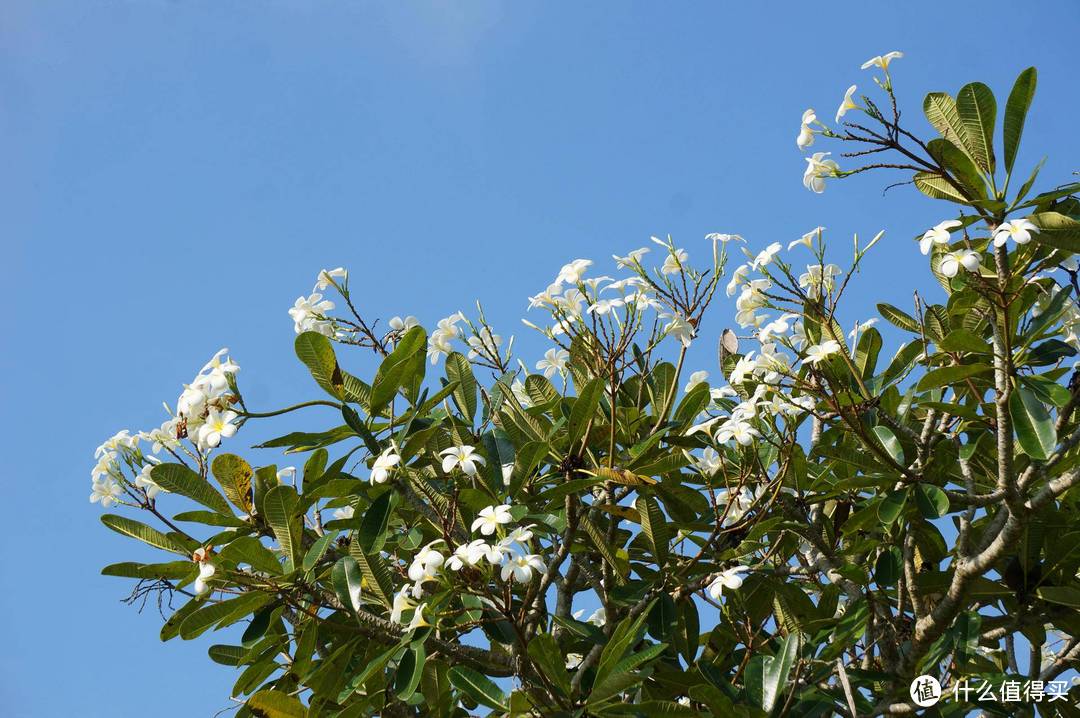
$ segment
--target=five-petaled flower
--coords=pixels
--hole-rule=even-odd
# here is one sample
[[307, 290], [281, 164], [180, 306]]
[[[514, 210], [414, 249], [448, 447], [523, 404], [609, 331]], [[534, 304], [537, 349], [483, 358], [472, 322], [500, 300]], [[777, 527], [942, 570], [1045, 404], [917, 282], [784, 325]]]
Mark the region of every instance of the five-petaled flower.
[[803, 114], [799, 133], [797, 137], [797, 145], [801, 151], [814, 144], [815, 134], [810, 125], [810, 124], [816, 121], [816, 112], [812, 109], [807, 109]]
[[951, 238], [951, 231], [962, 226], [961, 222], [957, 220], [947, 220], [937, 224], [932, 228], [926, 231], [919, 241], [920, 250], [923, 255], [926, 255], [934, 244], [943, 245], [948, 244]]
[[513, 520], [510, 511], [510, 507], [505, 505], [494, 505], [486, 507], [480, 511], [478, 517], [473, 522], [470, 530], [475, 531], [479, 530], [482, 535], [489, 536], [494, 534], [500, 525], [509, 523]]
[[868, 60], [861, 65], [861, 69], [868, 69], [872, 67], [878, 67], [887, 71], [889, 65], [892, 60], [898, 59], [903, 57], [903, 53], [899, 51], [893, 51], [882, 55], [876, 56]]
[[376, 459], [371, 468], [370, 482], [374, 484], [379, 484], [384, 483], [388, 480], [390, 470], [399, 463], [401, 458], [395, 451], [394, 447], [387, 447]]
[[443, 449], [440, 453], [443, 457], [442, 466], [443, 472], [451, 472], [456, 466], [467, 475], [476, 475], [478, 471], [476, 464], [486, 464], [485, 459], [477, 454], [475, 448], [469, 445], [462, 445]]
[[816, 193], [823, 193], [825, 186], [825, 178], [836, 177], [840, 166], [833, 160], [824, 158], [832, 153], [818, 152], [809, 157], [805, 158], [808, 165], [804, 173], [803, 183], [806, 188]]
[[732, 590], [736, 590], [743, 585], [743, 578], [742, 574], [749, 571], [749, 567], [744, 565], [740, 565], [723, 570], [708, 586], [707, 591], [714, 601], [720, 601], [725, 589]]
[[838, 124], [842, 118], [850, 109], [859, 109], [859, 105], [852, 99], [857, 87], [856, 85], [851, 85], [845, 93], [844, 98], [837, 111], [835, 120]]
[[955, 277], [958, 273], [961, 266], [970, 271], [976, 271], [980, 265], [980, 259], [978, 254], [974, 251], [962, 249], [948, 253], [941, 259], [940, 270], [943, 275], [950, 278]]
[[541, 556], [534, 554], [514, 554], [509, 557], [503, 565], [501, 571], [501, 578], [505, 581], [511, 578], [520, 583], [526, 583], [532, 580], [534, 571], [540, 574], [545, 573], [545, 565]]
[[810, 346], [805, 350], [805, 356], [803, 360], [805, 364], [816, 364], [825, 359], [829, 356], [840, 351], [840, 344], [835, 340], [828, 340], [821, 343]]
[[1011, 238], [1016, 244], [1021, 245], [1030, 242], [1032, 233], [1037, 233], [1040, 229], [1028, 219], [1017, 219], [1004, 222], [995, 229], [993, 236], [993, 242], [995, 247], [1000, 247], [1006, 244], [1007, 240]]

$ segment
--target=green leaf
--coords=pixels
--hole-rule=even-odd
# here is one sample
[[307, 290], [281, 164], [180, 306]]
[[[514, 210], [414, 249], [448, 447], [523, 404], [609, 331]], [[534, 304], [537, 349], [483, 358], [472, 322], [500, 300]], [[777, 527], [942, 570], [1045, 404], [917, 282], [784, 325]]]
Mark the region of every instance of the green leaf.
[[251, 713], [259, 718], [306, 718], [307, 710], [298, 699], [282, 691], [276, 690], [262, 690], [257, 692], [249, 698], [246, 704]]
[[873, 431], [889, 455], [899, 464], [904, 464], [904, 456], [902, 446], [890, 429], [881, 425], [873, 426]]
[[1007, 101], [1003, 121], [1003, 138], [1005, 171], [1011, 174], [1014, 165], [1026, 118], [1035, 92], [1037, 81], [1037, 71], [1035, 67], [1030, 67], [1021, 72], [1014, 84]]
[[346, 404], [342, 404], [342, 414], [347, 426], [360, 436], [369, 452], [373, 455], [378, 455], [383, 451], [374, 436], [354, 409]]
[[297, 357], [306, 365], [317, 384], [333, 397], [340, 400], [344, 398], [344, 382], [342, 373], [338, 365], [333, 347], [329, 338], [317, 332], [308, 331], [300, 334], [295, 338], [294, 347]]
[[208, 647], [208, 654], [211, 660], [218, 664], [230, 666], [238, 666], [244, 664], [244, 659], [249, 650], [242, 646], [238, 646], [221, 644], [215, 644]]
[[353, 611], [359, 610], [362, 587], [363, 575], [359, 564], [353, 556], [345, 556], [337, 561], [332, 570], [331, 580], [337, 595], [342, 604]]
[[213, 459], [211, 470], [215, 478], [222, 487], [226, 497], [238, 508], [244, 513], [250, 515], [253, 509], [252, 498], [252, 484], [253, 470], [246, 460], [234, 454], [220, 454]]
[[275, 576], [283, 574], [281, 563], [275, 554], [263, 545], [259, 539], [249, 536], [236, 538], [221, 549], [220, 556], [224, 559], [238, 563], [246, 563], [256, 570]]
[[931, 484], [919, 483], [913, 488], [917, 507], [921, 515], [927, 519], [935, 519], [948, 514], [950, 504], [947, 496], [943, 490]]
[[365, 513], [357, 535], [362, 550], [366, 553], [377, 552], [381, 550], [386, 540], [386, 533], [396, 502], [396, 495], [394, 491], [390, 490], [381, 494], [371, 505]]
[[373, 380], [370, 399], [370, 414], [379, 415], [392, 400], [400, 388], [409, 385], [424, 368], [424, 347], [427, 337], [423, 327], [416, 326], [408, 331], [389, 355], [384, 358]]
[[940, 344], [939, 348], [948, 352], [990, 353], [991, 349], [986, 341], [972, 332], [962, 328], [958, 328], [949, 332]]
[[458, 689], [477, 702], [491, 708], [504, 711], [508, 710], [506, 705], [507, 699], [506, 695], [488, 678], [474, 669], [459, 665], [451, 667], [448, 673], [450, 682]]
[[396, 673], [394, 691], [399, 700], [406, 700], [414, 694], [420, 683], [426, 657], [426, 651], [422, 642], [417, 642], [410, 645], [399, 661]]
[[962, 204], [970, 204], [969, 200], [947, 179], [942, 175], [936, 172], [925, 171], [914, 174], [913, 183], [917, 189], [930, 198], [946, 200]]
[[135, 562], [124, 562], [111, 564], [101, 569], [101, 575], [143, 579], [152, 578], [157, 578], [175, 580], [180, 580], [193, 575], [196, 569], [196, 564], [189, 560], [147, 564]]
[[927, 118], [943, 138], [955, 144], [958, 148], [965, 149], [966, 139], [966, 129], [960, 117], [955, 100], [946, 93], [934, 92], [926, 95], [923, 109]]
[[907, 499], [907, 491], [904, 489], [897, 489], [889, 492], [878, 506], [877, 515], [880, 522], [887, 527], [893, 523], [899, 517], [902, 512]]
[[1009, 402], [1009, 409], [1019, 444], [1025, 453], [1030, 457], [1037, 460], [1046, 460], [1054, 450], [1057, 442], [1057, 435], [1055, 425], [1046, 408], [1031, 391], [1023, 387], [1017, 387], [1012, 392]]
[[882, 317], [896, 326], [907, 331], [915, 333], [919, 333], [920, 329], [918, 322], [912, 316], [890, 304], [884, 303], [878, 303], [877, 308]]
[[940, 387], [955, 384], [968, 378], [991, 372], [991, 366], [983, 364], [949, 366], [933, 370], [924, 375], [917, 384], [917, 391], [921, 392]]
[[636, 501], [636, 506], [640, 519], [642, 530], [649, 541], [651, 549], [661, 570], [667, 561], [670, 537], [668, 528], [663, 514], [656, 499], [651, 496], [639, 496]]
[[478, 405], [477, 395], [478, 385], [470, 363], [466, 357], [458, 352], [453, 352], [446, 357], [446, 374], [448, 382], [458, 382], [452, 394], [454, 403], [458, 410], [471, 426], [474, 419]]
[[182, 555], [191, 557], [192, 551], [175, 539], [137, 521], [117, 515], [106, 514], [101, 516], [101, 522], [114, 531], [137, 539], [155, 547]]
[[329, 547], [336, 538], [336, 532], [330, 532], [318, 538], [307, 551], [304, 557], [302, 565], [304, 571], [310, 571], [315, 567], [325, 554]]
[[879, 586], [884, 587], [896, 585], [901, 571], [901, 559], [899, 550], [895, 547], [886, 547], [879, 554], [875, 563], [874, 576], [874, 580]]
[[208, 481], [184, 465], [176, 463], [168, 463], [155, 466], [151, 469], [151, 479], [163, 489], [186, 497], [213, 510], [228, 516], [233, 515], [224, 497], [213, 488]]
[[1074, 253], [1080, 253], [1080, 222], [1057, 212], [1040, 212], [1029, 217], [1033, 224], [1040, 228], [1039, 232], [1033, 233], [1032, 237], [1037, 243]]
[[389, 608], [392, 604], [392, 599], [394, 592], [393, 581], [389, 569], [380, 554], [375, 553], [367, 554], [361, 550], [358, 542], [355, 537], [350, 543], [349, 553], [357, 562], [366, 581], [367, 587], [379, 602]]
[[1074, 586], [1043, 586], [1037, 589], [1037, 595], [1043, 600], [1062, 605], [1068, 606], [1074, 609], [1080, 610], [1080, 590]]
[[798, 636], [794, 634], [789, 634], [782, 643], [776, 655], [765, 658], [763, 667], [762, 686], [762, 706], [765, 711], [772, 711], [786, 686], [788, 677], [798, 651]]
[[[970, 199], [978, 200], [987, 198], [986, 185], [978, 166], [971, 156], [951, 142], [943, 139], [934, 139], [927, 143], [928, 152], [935, 159], [948, 171], [957, 184], [964, 188], [960, 194], [966, 196], [965, 203], [970, 203]], [[953, 185], [947, 183], [950, 189], [941, 191], [960, 191]]]
[[295, 489], [287, 485], [280, 485], [269, 489], [263, 501], [263, 513], [287, 559], [287, 573], [299, 566], [300, 556], [300, 535], [297, 512], [298, 506], [298, 497]]
[[990, 88], [983, 83], [975, 82], [964, 86], [959, 90], [956, 100], [957, 109], [960, 120], [964, 126], [971, 145], [972, 157], [977, 165], [985, 172], [993, 174], [995, 167], [995, 160], [993, 146], [993, 139], [996, 116], [996, 101]]
[[570, 677], [565, 667], [565, 659], [555, 639], [548, 633], [539, 633], [529, 641], [527, 650], [531, 659], [541, 670], [547, 679], [551, 681], [563, 696], [571, 696], [571, 682]]
[[581, 390], [573, 405], [568, 424], [569, 443], [571, 447], [584, 436], [587, 426], [594, 416], [603, 394], [604, 388], [604, 381], [600, 378], [593, 378]]
[[260, 608], [270, 600], [271, 594], [254, 591], [250, 591], [230, 599], [219, 602], [204, 605], [185, 617], [180, 625], [179, 634], [182, 639], [189, 640], [200, 635], [212, 626], [219, 624], [223, 627], [237, 621]]

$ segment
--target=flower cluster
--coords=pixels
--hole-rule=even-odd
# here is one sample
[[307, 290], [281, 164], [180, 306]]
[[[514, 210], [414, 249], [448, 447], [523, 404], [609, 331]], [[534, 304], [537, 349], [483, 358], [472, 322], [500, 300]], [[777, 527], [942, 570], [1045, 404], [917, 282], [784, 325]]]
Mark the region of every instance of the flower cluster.
[[294, 322], [294, 328], [297, 334], [307, 331], [314, 331], [329, 337], [334, 337], [336, 333], [334, 321], [328, 315], [336, 307], [333, 302], [324, 298], [323, 292], [330, 286], [340, 289], [347, 285], [348, 271], [341, 267], [331, 270], [320, 270], [311, 293], [307, 296], [298, 297], [293, 307], [289, 309], [289, 314]]
[[[231, 392], [238, 367], [227, 355], [228, 350], [223, 348], [211, 358], [190, 383], [186, 384], [176, 403], [176, 412], [157, 428], [132, 434], [128, 430], [120, 431], [95, 450], [96, 463], [91, 471], [92, 489], [90, 501], [99, 503], [105, 508], [122, 501], [126, 490], [131, 490], [129, 497], [135, 501], [152, 500], [162, 489], [151, 479], [151, 470], [161, 461], [155, 456], [164, 450], [179, 459], [181, 453], [185, 453], [197, 462], [224, 439], [235, 435], [239, 415], [231, 408], [235, 400]], [[140, 442], [150, 443], [150, 454], [141, 451]], [[181, 442], [184, 438], [189, 439], [190, 449]]]

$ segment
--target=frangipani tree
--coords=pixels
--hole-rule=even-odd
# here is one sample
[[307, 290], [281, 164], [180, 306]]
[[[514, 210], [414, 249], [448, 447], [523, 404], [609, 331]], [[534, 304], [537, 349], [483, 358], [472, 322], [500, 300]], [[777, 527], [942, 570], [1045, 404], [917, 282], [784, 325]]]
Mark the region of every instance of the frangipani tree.
[[[869, 316], [847, 333], [836, 319], [853, 273], [878, 271], [869, 256], [881, 233], [843, 259], [830, 253], [824, 228], [751, 252], [739, 235], [713, 234], [687, 252], [668, 238], [614, 259], [611, 278], [582, 258], [566, 264], [550, 286], [529, 299], [531, 327], [551, 346], [530, 369], [480, 314], [453, 313], [428, 332], [413, 317], [392, 319], [384, 331], [362, 313], [345, 269], [320, 272], [314, 291], [292, 307], [296, 354], [314, 378], [312, 401], [259, 413], [246, 406], [235, 363], [222, 351], [188, 384], [160, 429], [115, 435], [98, 449], [91, 500], [131, 510], [102, 517], [107, 527], [168, 553], [160, 563], [112, 563], [104, 574], [139, 579], [137, 594], [157, 592], [175, 602], [160, 637], [190, 639], [231, 626], [229, 642], [209, 646], [211, 660], [241, 669], [233, 691], [241, 716], [429, 716], [873, 715], [914, 712], [908, 686], [921, 673], [955, 685], [961, 678], [1031, 679], [1050, 695], [1080, 655], [1080, 530], [1076, 522], [1080, 463], [1077, 379], [1069, 363], [1080, 347], [1076, 251], [1080, 251], [1080, 211], [1074, 183], [1032, 197], [1038, 168], [1022, 183], [1013, 179], [1023, 125], [1035, 89], [1035, 69], [1022, 72], [1005, 105], [998, 144], [994, 94], [980, 83], [926, 96], [925, 115], [942, 136], [925, 142], [902, 124], [889, 72], [892, 53], [867, 62], [885, 100], [847, 93], [831, 127], [807, 110], [796, 143], [805, 150], [819, 140], [847, 143], [842, 157], [871, 163], [844, 170], [824, 152], [810, 155], [804, 181], [809, 189], [878, 167], [897, 171], [941, 205], [945, 219], [918, 239], [942, 291], [907, 310], [878, 304], [879, 314], [906, 336], [890, 350]], [[685, 362], [718, 292], [735, 298], [737, 328], [721, 333], [718, 383]], [[251, 465], [234, 446], [252, 420], [293, 421], [292, 431], [259, 446], [306, 457], [302, 469]], [[939, 703], [942, 715], [1031, 712], [1033, 708], [982, 702], [974, 693]], [[356, 351], [378, 354], [379, 368], [367, 381], [349, 372]], [[1066, 715], [1072, 701], [1046, 701], [1038, 710]], [[307, 407], [330, 406], [341, 418], [327, 424]]]

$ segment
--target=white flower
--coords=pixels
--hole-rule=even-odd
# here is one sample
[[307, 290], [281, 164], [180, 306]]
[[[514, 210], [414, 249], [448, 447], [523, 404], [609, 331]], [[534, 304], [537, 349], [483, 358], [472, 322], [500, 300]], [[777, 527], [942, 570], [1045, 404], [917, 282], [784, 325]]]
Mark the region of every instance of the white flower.
[[994, 231], [993, 238], [994, 247], [1000, 247], [1006, 244], [1008, 239], [1012, 238], [1016, 244], [1021, 245], [1030, 242], [1032, 233], [1037, 233], [1040, 229], [1028, 219], [1019, 219], [1004, 222]]
[[798, 239], [793, 241], [788, 244], [788, 251], [792, 250], [795, 247], [801, 245], [811, 249], [815, 239], [819, 239], [826, 227], [820, 226], [803, 235]]
[[582, 654], [570, 652], [565, 655], [565, 666], [567, 670], [573, 670], [579, 667], [584, 658]]
[[600, 627], [604, 626], [606, 623], [606, 609], [602, 606], [594, 611], [586, 620], [585, 622]]
[[584, 259], [576, 259], [562, 267], [557, 277], [556, 282], [558, 284], [564, 283], [574, 285], [579, 283], [588, 267], [592, 265], [592, 261]]
[[288, 311], [289, 315], [293, 319], [295, 332], [299, 334], [308, 331], [315, 331], [328, 336], [333, 336], [333, 323], [325, 318], [335, 307], [333, 302], [323, 299], [321, 294], [316, 292], [307, 297], [299, 297], [294, 304]]
[[201, 595], [207, 592], [209, 589], [207, 582], [217, 572], [215, 567], [208, 559], [199, 559], [199, 572], [194, 584], [194, 590], [197, 595]]
[[334, 520], [346, 520], [354, 518], [355, 511], [354, 507], [350, 505], [334, 510], [333, 515]]
[[414, 608], [418, 605], [409, 596], [409, 586], [403, 586], [394, 596], [390, 621], [397, 624], [403, 624], [402, 615], [404, 611]]
[[789, 313], [785, 313], [781, 317], [766, 324], [758, 331], [758, 341], [762, 343], [767, 343], [771, 341], [775, 335], [781, 335], [785, 334], [791, 329], [793, 322], [800, 315]]
[[807, 272], [803, 273], [799, 278], [799, 287], [810, 289], [811, 294], [817, 294], [822, 288], [827, 292], [831, 292], [834, 286], [834, 278], [839, 275], [841, 270], [837, 265], [831, 263], [827, 265], [807, 265]]
[[665, 335], [675, 338], [681, 342], [685, 347], [689, 347], [695, 335], [695, 331], [692, 325], [681, 315], [677, 314], [669, 315], [665, 314], [660, 317], [671, 320], [665, 327]]
[[199, 427], [196, 439], [199, 446], [202, 450], [217, 447], [222, 439], [231, 437], [235, 434], [237, 427], [232, 423], [239, 415], [235, 412], [230, 410], [222, 412], [211, 408], [204, 424]]
[[89, 498], [91, 503], [99, 502], [103, 508], [107, 508], [117, 502], [123, 493], [121, 485], [110, 476], [105, 476], [100, 478], [95, 478], [92, 483], [92, 492]]
[[951, 239], [951, 231], [963, 225], [959, 220], [947, 220], [937, 224], [932, 228], [926, 231], [919, 242], [921, 254], [927, 255], [932, 245], [937, 244], [941, 245], [948, 244]]
[[722, 463], [719, 453], [710, 446], [703, 451], [702, 455], [696, 462], [696, 467], [704, 476], [710, 476], [720, 469]]
[[871, 318], [862, 322], [857, 322], [855, 327], [848, 335], [853, 343], [857, 343], [859, 333], [863, 330], [869, 328], [878, 323], [879, 319], [875, 317], [876, 318]]
[[668, 275], [677, 273], [682, 270], [682, 265], [688, 262], [689, 256], [685, 250], [671, 248], [661, 268], [661, 273]]
[[592, 314], [603, 315], [610, 313], [612, 310], [625, 305], [625, 300], [620, 298], [611, 298], [609, 299], [599, 299], [588, 307], [587, 311]]
[[740, 565], [722, 571], [710, 584], [707, 590], [711, 597], [716, 601], [720, 601], [723, 593], [724, 589], [733, 590], [740, 588], [743, 584], [743, 576], [739, 575], [749, 571], [749, 567], [744, 565]]
[[414, 327], [419, 326], [419, 323], [416, 317], [411, 315], [404, 318], [396, 315], [389, 320], [388, 325], [392, 331], [403, 334]]
[[893, 51], [883, 55], [875, 56], [862, 64], [861, 69], [868, 69], [875, 66], [887, 71], [889, 65], [892, 60], [902, 58], [904, 53], [897, 51]]
[[395, 452], [393, 447], [387, 447], [376, 459], [372, 466], [370, 480], [371, 484], [378, 484], [385, 483], [388, 479], [390, 470], [399, 463], [401, 457]]
[[742, 264], [734, 270], [732, 277], [726, 288], [726, 295], [729, 297], [733, 296], [738, 290], [739, 285], [745, 282], [750, 268], [748, 264]]
[[815, 365], [829, 356], [840, 351], [840, 346], [838, 342], [834, 340], [827, 340], [827, 341], [811, 346], [806, 349], [805, 356], [803, 360], [805, 364], [815, 364]]
[[951, 278], [957, 275], [961, 266], [970, 271], [976, 271], [980, 265], [979, 255], [975, 252], [970, 250], [959, 250], [950, 252], [943, 257], [940, 266], [940, 270], [943, 275]]
[[145, 489], [148, 498], [153, 499], [162, 489], [151, 477], [151, 472], [154, 466], [161, 462], [153, 457], [147, 456], [146, 458], [150, 463], [145, 464], [142, 468], [140, 472], [136, 477], [134, 482], [135, 486]]
[[533, 529], [536, 525], [531, 524], [527, 526], [515, 528], [501, 543], [506, 546], [516, 543], [524, 544], [531, 540], [533, 536]]
[[778, 242], [774, 242], [769, 245], [763, 250], [756, 255], [751, 264], [751, 268], [755, 270], [759, 270], [772, 262], [777, 254], [781, 251], [782, 245]]
[[513, 473], [514, 464], [512, 463], [501, 464], [501, 473], [503, 480], [505, 486], [510, 486]]
[[725, 243], [732, 241], [747, 242], [741, 235], [725, 233], [710, 233], [705, 235], [705, 239], [709, 239], [715, 242]]
[[835, 120], [838, 124], [842, 118], [850, 109], [858, 109], [859, 107], [853, 99], [853, 95], [857, 88], [857, 85], [853, 85], [848, 88], [845, 94], [844, 98], [837, 111]]
[[[461, 544], [455, 549], [454, 553], [446, 562], [446, 567], [453, 571], [458, 571], [465, 567], [474, 567], [482, 560], [491, 556], [490, 548], [483, 539], [478, 539], [466, 544]], [[496, 561], [502, 557], [497, 555]]]
[[816, 193], [824, 192], [825, 178], [836, 177], [839, 170], [838, 164], [834, 160], [823, 159], [832, 153], [817, 152], [806, 159], [807, 167], [804, 173], [803, 183], [806, 188]]
[[747, 422], [735, 420], [729, 420], [723, 424], [717, 433], [716, 440], [721, 443], [726, 443], [733, 440], [742, 446], [746, 446], [752, 443], [755, 437], [759, 437], [760, 433]]
[[477, 334], [468, 338], [467, 343], [471, 347], [467, 357], [471, 360], [480, 357], [497, 361], [498, 359], [498, 348], [502, 343], [502, 337], [492, 333], [488, 327], [484, 326]]
[[426, 603], [421, 603], [415, 610], [412, 618], [406, 629], [408, 632], [422, 627], [429, 627], [432, 625], [425, 618], [423, 614], [426, 608]]
[[512, 384], [511, 388], [514, 396], [524, 408], [530, 408], [532, 405], [532, 401], [524, 384], [521, 380], [517, 379]]
[[809, 125], [816, 121], [816, 112], [812, 109], [807, 109], [803, 114], [799, 133], [797, 137], [797, 145], [800, 150], [804, 150], [815, 142], [814, 132]]
[[532, 580], [534, 571], [541, 574], [545, 574], [545, 565], [541, 556], [534, 554], [515, 554], [510, 556], [502, 566], [501, 577], [504, 581], [511, 579], [520, 583], [526, 583]]
[[287, 466], [276, 472], [276, 477], [279, 484], [284, 484], [287, 478], [291, 483], [295, 484], [295, 479], [297, 471], [296, 467], [292, 466]]
[[482, 534], [487, 536], [494, 534], [498, 527], [501, 525], [509, 523], [513, 520], [510, 511], [510, 507], [505, 505], [492, 505], [481, 510], [477, 519], [472, 523], [471, 530], [475, 531], [479, 530]]
[[708, 378], [708, 371], [696, 371], [691, 374], [687, 383], [684, 389], [684, 393], [689, 393], [692, 389], [698, 385], [706, 382]]
[[566, 370], [569, 354], [568, 350], [551, 348], [546, 351], [544, 357], [536, 362], [535, 368], [543, 372], [544, 376], [549, 378], [557, 372], [561, 373]]
[[439, 454], [443, 456], [442, 467], [443, 471], [448, 473], [458, 466], [466, 475], [477, 475], [477, 470], [476, 463], [485, 464], [485, 460], [477, 454], [473, 446], [466, 445], [461, 445], [442, 450]]
[[425, 581], [434, 579], [438, 575], [439, 569], [443, 564], [445, 559], [442, 554], [431, 547], [435, 544], [441, 543], [443, 539], [438, 539], [426, 545], [416, 553], [408, 570], [408, 577], [415, 583], [413, 593], [415, 597], [418, 593], [419, 585]]
[[331, 270], [324, 269], [319, 272], [314, 289], [316, 291], [323, 291], [337, 279], [343, 279], [347, 278], [348, 272], [342, 266]]
[[634, 269], [640, 264], [642, 256], [651, 250], [646, 246], [630, 252], [624, 258], [617, 255], [612, 255], [618, 268]]

